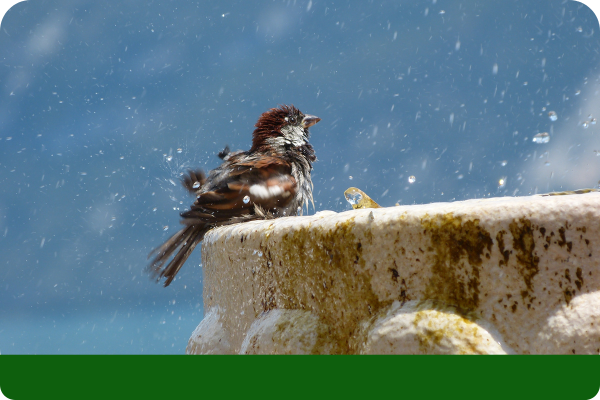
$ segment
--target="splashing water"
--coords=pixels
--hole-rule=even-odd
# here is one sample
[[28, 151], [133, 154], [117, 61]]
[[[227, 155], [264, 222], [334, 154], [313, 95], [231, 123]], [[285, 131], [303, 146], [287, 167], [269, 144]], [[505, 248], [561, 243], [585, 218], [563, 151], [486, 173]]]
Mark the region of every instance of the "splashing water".
[[541, 144], [548, 143], [550, 139], [550, 137], [548, 133], [546, 132], [535, 134], [532, 140], [535, 143]]
[[345, 196], [348, 202], [352, 205], [357, 205], [362, 201], [363, 197], [361, 193], [355, 192], [351, 192], [353, 193], [349, 193], [345, 194]]
[[380, 208], [380, 206], [374, 201], [364, 192], [357, 188], [352, 187], [347, 189], [344, 193], [345, 198], [351, 205], [353, 209], [376, 208]]

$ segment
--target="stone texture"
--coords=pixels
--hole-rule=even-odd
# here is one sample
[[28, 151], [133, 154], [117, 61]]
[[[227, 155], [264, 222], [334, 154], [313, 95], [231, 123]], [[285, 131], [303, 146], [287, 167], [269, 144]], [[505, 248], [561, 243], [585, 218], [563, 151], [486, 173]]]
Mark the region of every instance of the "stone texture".
[[191, 354], [232, 354], [233, 350], [230, 341], [228, 330], [223, 328], [221, 321], [221, 316], [217, 306], [206, 312], [203, 319], [193, 333], [188, 342], [186, 353]]
[[325, 212], [310, 216], [251, 222], [214, 229], [207, 234], [202, 247], [204, 270], [204, 302], [207, 314], [190, 339], [188, 353], [357, 353], [572, 353], [598, 354], [600, 347], [600, 309], [599, 305], [600, 271], [597, 251], [600, 241], [600, 193], [485, 199], [448, 203], [356, 210], [341, 213]]
[[[559, 306], [548, 319], [538, 335], [539, 339], [534, 347], [532, 352], [543, 354], [600, 354], [600, 291], [574, 296], [569, 305]], [[581, 340], [582, 336], [586, 340]]]
[[328, 354], [331, 350], [331, 344], [328, 339], [328, 328], [320, 321], [318, 317], [309, 311], [276, 309], [264, 313], [257, 318], [247, 332], [241, 347], [240, 354]]
[[364, 354], [503, 354], [514, 353], [507, 346], [500, 343], [501, 339], [497, 333], [486, 330], [482, 325], [490, 325], [477, 321], [476, 317], [461, 312], [455, 308], [429, 300], [421, 302], [410, 301], [403, 304], [397, 301], [371, 324], [365, 327], [367, 337], [359, 353]]

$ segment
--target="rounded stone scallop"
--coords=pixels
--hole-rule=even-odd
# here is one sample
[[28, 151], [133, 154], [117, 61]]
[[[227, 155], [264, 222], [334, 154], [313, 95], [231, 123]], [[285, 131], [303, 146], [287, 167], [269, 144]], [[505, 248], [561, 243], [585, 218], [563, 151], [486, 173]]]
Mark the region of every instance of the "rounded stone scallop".
[[230, 335], [228, 331], [222, 324], [220, 312], [218, 307], [213, 307], [207, 312], [202, 320], [191, 335], [186, 348], [186, 354], [234, 354], [230, 341]]
[[506, 354], [512, 351], [499, 342], [499, 335], [490, 333], [491, 329], [486, 329], [481, 325], [488, 325], [469, 316], [461, 315], [456, 308], [432, 301], [409, 301], [403, 305], [396, 300], [367, 330], [365, 343], [359, 353], [364, 354]]
[[274, 309], [260, 315], [253, 323], [247, 333], [241, 347], [240, 354], [328, 354], [331, 346], [328, 342], [326, 325], [319, 321], [318, 317], [309, 311], [301, 310]]
[[564, 304], [557, 308], [555, 312], [549, 317], [538, 335], [539, 339], [532, 347], [531, 352], [535, 354], [600, 354], [600, 291], [579, 295], [573, 298], [568, 305]]

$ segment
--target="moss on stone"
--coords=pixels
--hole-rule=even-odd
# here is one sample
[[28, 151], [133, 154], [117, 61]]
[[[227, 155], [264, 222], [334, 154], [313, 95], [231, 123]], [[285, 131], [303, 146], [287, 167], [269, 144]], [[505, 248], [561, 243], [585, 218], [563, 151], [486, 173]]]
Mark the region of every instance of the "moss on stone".
[[[266, 255], [267, 268], [260, 268], [255, 279], [262, 283], [257, 285], [264, 311], [274, 308], [311, 310], [316, 313], [331, 330], [330, 335], [339, 338], [336, 353], [347, 353], [357, 346], [351, 339], [359, 321], [367, 319], [379, 310], [380, 302], [371, 287], [371, 276], [362, 256], [364, 241], [372, 242], [372, 233], [366, 228], [362, 233], [363, 239], [358, 238], [355, 232], [355, 223], [353, 217], [338, 224], [332, 229], [324, 229], [307, 226], [291, 230], [274, 243], [266, 237], [260, 248]], [[334, 310], [325, 314], [319, 314], [323, 310]], [[265, 287], [266, 281], [270, 284]]]
[[421, 220], [424, 232], [431, 240], [432, 258], [431, 262], [432, 274], [426, 289], [426, 297], [434, 299], [469, 310], [475, 309], [479, 304], [479, 269], [483, 262], [482, 257], [488, 256], [492, 250], [493, 242], [489, 233], [480, 224], [479, 219], [463, 221], [462, 217], [449, 213], [443, 215], [427, 216]]

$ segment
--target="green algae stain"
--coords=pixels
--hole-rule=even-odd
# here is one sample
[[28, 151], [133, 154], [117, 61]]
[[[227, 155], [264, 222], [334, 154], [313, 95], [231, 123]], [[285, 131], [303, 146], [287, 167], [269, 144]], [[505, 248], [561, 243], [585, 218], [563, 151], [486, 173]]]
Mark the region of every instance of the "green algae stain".
[[535, 241], [531, 221], [525, 218], [518, 219], [518, 221], [514, 220], [510, 223], [509, 228], [513, 237], [513, 248], [516, 253], [517, 267], [519, 272], [523, 279], [529, 293], [533, 292], [533, 285], [532, 280], [539, 271], [539, 258], [535, 253]]
[[572, 242], [566, 240], [565, 229], [566, 228], [562, 227], [560, 229], [559, 227], [559, 232], [560, 240], [557, 240], [557, 244], [561, 247], [563, 247], [566, 245], [568, 253], [569, 252], [570, 253], [572, 249]]
[[[271, 293], [262, 286], [258, 289], [264, 297], [261, 302], [275, 308], [309, 310], [318, 314], [323, 323], [330, 327], [329, 336], [338, 338], [335, 342], [338, 347], [330, 351], [338, 354], [351, 353], [355, 344], [350, 342], [358, 323], [373, 316], [382, 307], [371, 285], [371, 277], [362, 255], [364, 246], [372, 242], [372, 233], [367, 229], [362, 230], [362, 239], [355, 235], [356, 225], [353, 217], [338, 223], [332, 228], [302, 227], [292, 230], [273, 243], [268, 239], [260, 246], [267, 251], [271, 269], [261, 268], [261, 273], [270, 275], [264, 279], [258, 279], [257, 283], [268, 281], [274, 282], [275, 292]], [[324, 310], [330, 310], [326, 313], [319, 314]]]
[[507, 232], [503, 230], [501, 230], [497, 233], [496, 238], [497, 242], [500, 253], [502, 255], [503, 259], [499, 261], [499, 266], [501, 267], [507, 265], [509, 260], [510, 251], [505, 249], [504, 236]]
[[577, 285], [578, 290], [581, 290], [581, 288], [583, 284], [583, 278], [582, 269], [578, 267], [576, 271], [576, 275], [577, 279], [575, 281], [576, 287]]
[[441, 301], [445, 303], [469, 310], [475, 309], [479, 304], [479, 270], [482, 264], [482, 257], [488, 257], [492, 250], [493, 241], [489, 233], [479, 225], [479, 219], [463, 221], [461, 217], [451, 213], [443, 215], [426, 216], [421, 221], [425, 234], [430, 237], [433, 254], [432, 267], [432, 275], [426, 289], [427, 297]]

